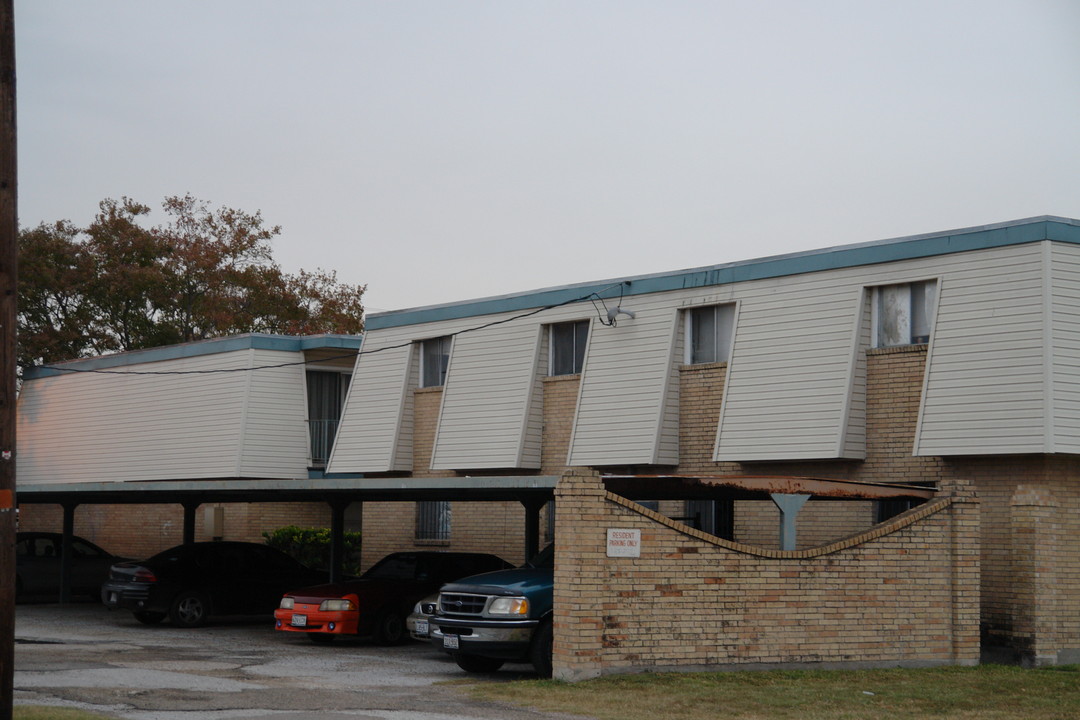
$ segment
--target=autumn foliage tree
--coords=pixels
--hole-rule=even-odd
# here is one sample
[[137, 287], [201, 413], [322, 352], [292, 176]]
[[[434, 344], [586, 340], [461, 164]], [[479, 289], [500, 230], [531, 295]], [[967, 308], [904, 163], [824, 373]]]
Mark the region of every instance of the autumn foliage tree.
[[363, 287], [339, 282], [334, 271], [320, 270], [286, 274], [272, 258], [271, 242], [281, 228], [264, 226], [261, 215], [224, 207], [215, 209], [189, 195], [166, 198], [162, 206], [167, 220], [160, 226], [148, 227], [149, 207], [128, 198], [103, 200], [91, 225], [80, 229], [67, 220], [19, 231], [19, 358], [24, 366], [250, 332], [289, 334], [358, 333], [363, 330]]

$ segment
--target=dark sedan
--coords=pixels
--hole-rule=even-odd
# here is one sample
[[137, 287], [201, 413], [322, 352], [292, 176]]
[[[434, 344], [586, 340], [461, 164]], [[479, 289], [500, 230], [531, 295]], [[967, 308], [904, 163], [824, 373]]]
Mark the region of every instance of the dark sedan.
[[327, 580], [327, 574], [307, 568], [286, 554], [265, 545], [237, 542], [203, 542], [174, 547], [143, 561], [116, 564], [111, 568], [108, 579], [101, 587], [101, 598], [107, 607], [130, 609], [138, 621], [147, 624], [155, 624], [168, 617], [173, 625], [184, 627], [200, 627], [212, 616], [270, 614], [278, 604], [281, 596], [288, 588]]
[[[62, 534], [47, 532], [17, 532], [15, 550], [16, 560], [16, 595], [20, 600], [30, 596], [52, 595], [54, 600], [59, 593], [61, 572]], [[107, 552], [89, 541], [79, 537], [72, 537], [71, 544], [70, 581], [72, 594], [97, 596], [102, 582], [107, 578], [110, 566], [123, 559]]]
[[372, 636], [376, 642], [386, 645], [397, 644], [408, 638], [406, 619], [418, 600], [438, 590], [444, 583], [469, 575], [512, 567], [509, 563], [494, 555], [475, 553], [421, 551], [393, 553], [383, 558], [359, 578], [341, 583], [328, 584], [291, 591], [285, 594], [275, 615], [277, 630], [306, 633], [313, 642], [328, 642], [339, 636]]

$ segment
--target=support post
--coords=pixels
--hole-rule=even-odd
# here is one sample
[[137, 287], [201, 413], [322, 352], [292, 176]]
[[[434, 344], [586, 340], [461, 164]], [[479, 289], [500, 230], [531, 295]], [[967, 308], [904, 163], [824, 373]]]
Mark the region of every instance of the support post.
[[334, 583], [341, 582], [343, 575], [344, 553], [344, 524], [345, 512], [349, 504], [349, 501], [335, 501], [330, 503], [331, 509], [331, 536], [330, 559], [330, 582]]
[[197, 509], [200, 507], [201, 503], [197, 502], [184, 502], [182, 505], [184, 514], [183, 519], [183, 533], [182, 544], [189, 545], [195, 542], [196, 533], [195, 530]]
[[59, 603], [64, 604], [71, 602], [72, 573], [71, 569], [73, 556], [72, 547], [72, 539], [74, 535], [74, 514], [78, 503], [64, 503], [63, 507], [63, 526], [60, 559], [60, 572]]
[[780, 540], [780, 550], [795, 550], [797, 537], [796, 521], [798, 513], [806, 502], [812, 496], [801, 494], [790, 494], [772, 493], [770, 497], [779, 509], [781, 513]]
[[539, 543], [540, 513], [546, 502], [541, 500], [521, 500], [522, 505], [524, 506], [526, 515], [525, 536], [525, 558], [527, 562], [539, 552]]

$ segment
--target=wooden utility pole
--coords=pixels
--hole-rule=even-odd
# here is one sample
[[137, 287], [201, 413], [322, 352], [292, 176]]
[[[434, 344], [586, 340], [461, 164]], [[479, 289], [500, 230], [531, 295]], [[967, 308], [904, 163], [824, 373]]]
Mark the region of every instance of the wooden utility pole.
[[16, 514], [15, 510], [16, 338], [17, 241], [18, 231], [17, 208], [16, 80], [15, 63], [14, 0], [0, 0], [0, 720], [11, 720], [13, 713], [14, 641], [15, 617], [15, 553]]

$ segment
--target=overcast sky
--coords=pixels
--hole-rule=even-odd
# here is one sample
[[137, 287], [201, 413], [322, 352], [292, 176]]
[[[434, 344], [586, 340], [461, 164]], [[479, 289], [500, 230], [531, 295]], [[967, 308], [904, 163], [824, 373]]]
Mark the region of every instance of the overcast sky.
[[282, 225], [274, 255], [286, 270], [333, 268], [344, 281], [366, 284], [369, 311], [419, 306], [571, 283], [657, 272], [1049, 214], [1080, 218], [1080, 3], [1075, 0], [701, 1], [657, 0], [493, 1], [67, 0], [16, 0], [20, 222], [25, 228], [61, 218], [88, 225], [102, 198], [128, 196], [157, 207], [165, 196], [189, 193], [217, 205], [260, 211], [268, 224]]

